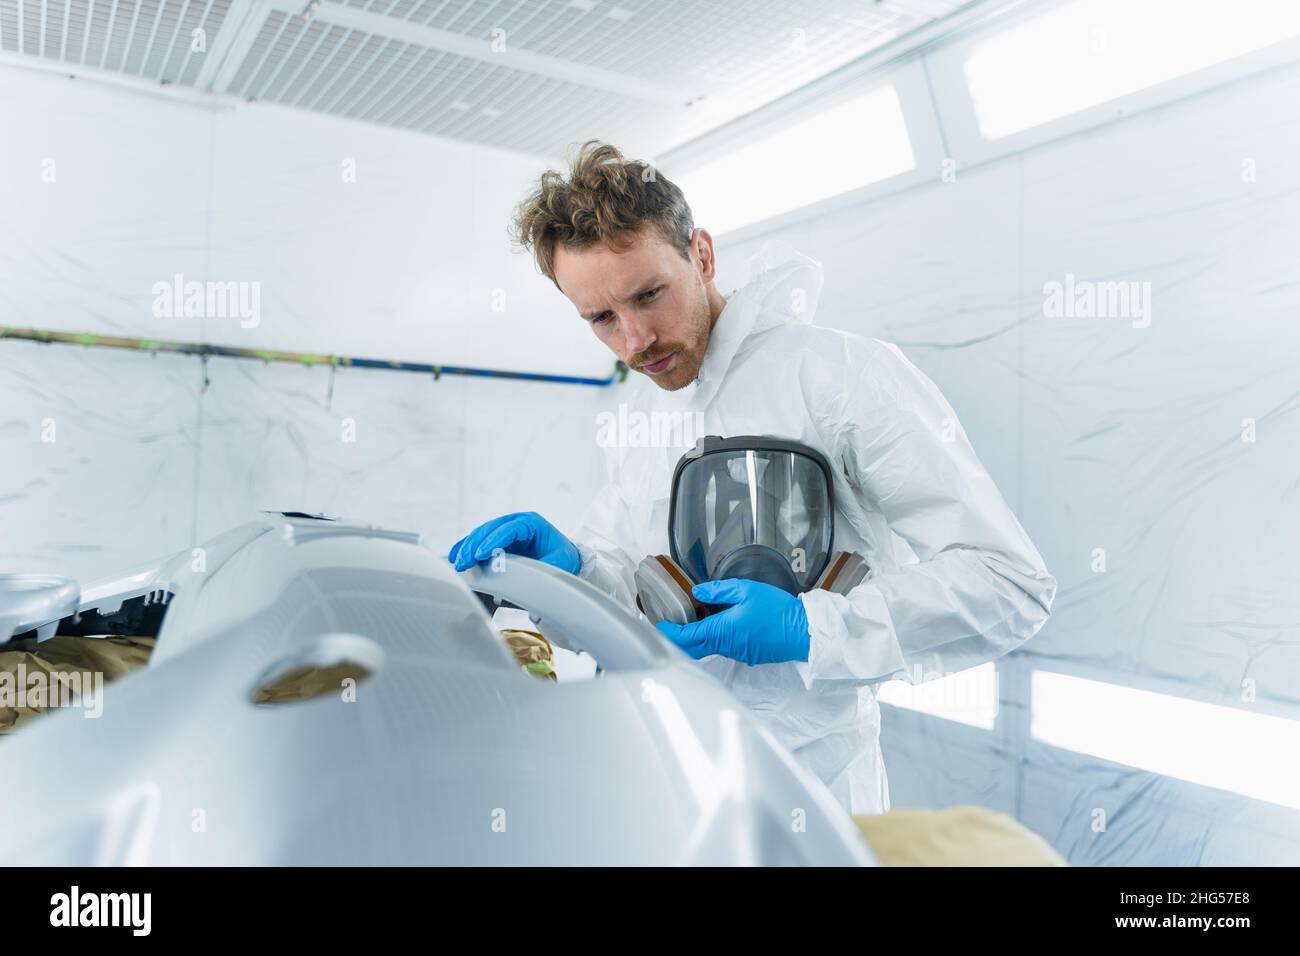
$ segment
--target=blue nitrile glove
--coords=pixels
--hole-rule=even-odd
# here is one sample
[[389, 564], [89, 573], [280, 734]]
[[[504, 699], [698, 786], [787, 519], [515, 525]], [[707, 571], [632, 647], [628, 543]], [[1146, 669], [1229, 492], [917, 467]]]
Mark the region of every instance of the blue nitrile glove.
[[581, 558], [576, 546], [544, 518], [535, 512], [511, 513], [483, 523], [453, 545], [448, 557], [458, 572], [465, 571], [479, 562], [490, 560], [495, 549], [499, 548], [508, 553], [536, 559], [576, 575], [581, 568]]
[[810, 649], [810, 631], [806, 612], [800, 599], [775, 586], [744, 579], [727, 579], [702, 583], [693, 587], [692, 594], [702, 603], [733, 606], [693, 623], [681, 626], [665, 620], [655, 627], [695, 660], [716, 654], [752, 665], [793, 661], [807, 661]]

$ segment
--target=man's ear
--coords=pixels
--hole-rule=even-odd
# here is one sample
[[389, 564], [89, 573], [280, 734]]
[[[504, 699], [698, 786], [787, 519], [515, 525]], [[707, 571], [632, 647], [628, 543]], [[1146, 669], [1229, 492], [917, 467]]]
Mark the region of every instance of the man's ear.
[[706, 284], [714, 279], [716, 269], [716, 258], [714, 254], [713, 238], [709, 232], [702, 228], [697, 228], [693, 231], [691, 243], [693, 252], [698, 260], [702, 278]]

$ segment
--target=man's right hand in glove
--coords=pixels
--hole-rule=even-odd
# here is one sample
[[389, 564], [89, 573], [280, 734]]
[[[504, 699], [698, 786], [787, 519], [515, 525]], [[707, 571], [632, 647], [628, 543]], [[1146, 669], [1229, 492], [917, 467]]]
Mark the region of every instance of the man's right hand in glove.
[[499, 548], [505, 552], [535, 559], [577, 575], [583, 564], [576, 546], [544, 518], [534, 511], [506, 515], [492, 519], [480, 525], [452, 546], [448, 558], [458, 572], [464, 571], [478, 563], [490, 560], [494, 551]]

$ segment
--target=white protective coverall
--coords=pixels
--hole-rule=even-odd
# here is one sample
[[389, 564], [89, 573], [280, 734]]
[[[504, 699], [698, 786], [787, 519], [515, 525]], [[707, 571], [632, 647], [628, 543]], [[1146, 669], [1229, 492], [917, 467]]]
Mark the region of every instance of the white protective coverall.
[[[893, 677], [919, 683], [923, 676], [946, 675], [998, 658], [1036, 634], [1048, 616], [1057, 584], [970, 445], [951, 407], [935, 385], [892, 344], [810, 324], [822, 283], [822, 266], [782, 243], [770, 242], [749, 261], [749, 281], [729, 296], [714, 328], [697, 380], [675, 393], [643, 380], [630, 396], [625, 420], [650, 426], [605, 445], [608, 482], [596, 495], [573, 539], [582, 557], [581, 577], [635, 609], [634, 569], [646, 555], [668, 554], [670, 479], [681, 454], [701, 435], [762, 435], [798, 441], [824, 453], [835, 473], [834, 549], [861, 553], [873, 571], [846, 596], [815, 590], [802, 595], [811, 631], [809, 661], [752, 666], [715, 655], [698, 662], [756, 714], [803, 767], [822, 780], [851, 813], [880, 813], [889, 809], [888, 786], [879, 744], [880, 716], [874, 685]], [[687, 415], [684, 439], [660, 443], [676, 415]]]

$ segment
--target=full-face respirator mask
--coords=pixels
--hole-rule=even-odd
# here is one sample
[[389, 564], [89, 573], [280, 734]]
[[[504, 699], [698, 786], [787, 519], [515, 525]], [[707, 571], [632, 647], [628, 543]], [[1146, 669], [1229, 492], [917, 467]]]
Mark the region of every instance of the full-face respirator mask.
[[766, 583], [796, 595], [816, 588], [844, 594], [863, 581], [870, 570], [861, 555], [833, 550], [834, 505], [832, 472], [823, 454], [793, 441], [753, 436], [730, 438], [706, 436], [677, 463], [672, 480], [669, 522], [669, 554], [643, 558], [635, 573], [638, 607], [653, 622], [692, 623], [723, 609], [698, 602], [691, 593], [693, 585], [709, 581], [740, 578]]

